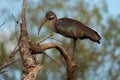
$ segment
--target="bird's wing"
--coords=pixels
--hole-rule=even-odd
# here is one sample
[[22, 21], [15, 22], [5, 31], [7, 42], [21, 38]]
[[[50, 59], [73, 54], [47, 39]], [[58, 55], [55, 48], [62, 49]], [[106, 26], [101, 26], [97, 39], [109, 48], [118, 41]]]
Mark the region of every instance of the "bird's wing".
[[63, 18], [58, 20], [57, 20], [55, 24], [55, 28], [57, 33], [61, 34], [67, 37], [74, 38], [78, 38], [77, 30], [78, 32], [79, 31], [80, 34], [81, 33], [82, 35], [80, 28], [79, 29], [79, 30], [78, 29], [78, 26], [74, 24], [77, 24], [73, 21], [70, 21], [72, 20], [67, 18]]
[[87, 39], [87, 38], [91, 40], [99, 43], [100, 37], [97, 32], [92, 29], [88, 27], [82, 23], [76, 20], [71, 19], [67, 18], [64, 18], [57, 20], [55, 26], [57, 33], [61, 34], [67, 37], [74, 38], [79, 39], [77, 38], [83, 39]]

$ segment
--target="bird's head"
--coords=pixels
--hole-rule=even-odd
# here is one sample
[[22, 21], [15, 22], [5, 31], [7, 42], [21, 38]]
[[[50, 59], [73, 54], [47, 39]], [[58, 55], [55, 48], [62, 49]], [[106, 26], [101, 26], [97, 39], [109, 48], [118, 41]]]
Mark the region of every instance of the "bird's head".
[[54, 12], [52, 11], [48, 11], [45, 16], [48, 20], [51, 20], [55, 18], [56, 16]]
[[52, 20], [56, 18], [56, 16], [54, 12], [52, 11], [48, 11], [45, 16], [41, 21], [40, 26], [38, 31], [38, 35], [40, 31], [43, 24], [48, 20]]

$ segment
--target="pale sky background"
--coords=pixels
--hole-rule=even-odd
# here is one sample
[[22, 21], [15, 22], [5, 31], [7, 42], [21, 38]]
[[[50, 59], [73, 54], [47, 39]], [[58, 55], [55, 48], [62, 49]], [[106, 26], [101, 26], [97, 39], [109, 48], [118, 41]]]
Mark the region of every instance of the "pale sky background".
[[[9, 28], [11, 25], [12, 27], [14, 23], [11, 24], [11, 20], [10, 22], [8, 18], [11, 18], [12, 12], [16, 17], [16, 14], [19, 14], [21, 10], [22, 2], [21, 0], [15, 0], [17, 1], [13, 0], [6, 0], [8, 1], [4, 0], [0, 0], [0, 24], [4, 23], [2, 22], [6, 22], [6, 23], [1, 29], [3, 32], [2, 33], [6, 32], [5, 33], [7, 32], [5, 31], [10, 32], [10, 30], [8, 30], [8, 28], [7, 24], [9, 24]], [[107, 2], [108, 10], [108, 15], [112, 15], [110, 16], [117, 17], [119, 15], [120, 17], [120, 0], [104, 0]], [[98, 5], [100, 4], [98, 3], [102, 0], [94, 0], [94, 2]], [[71, 1], [69, 2], [74, 4], [70, 5], [72, 4], [69, 5], [73, 6], [71, 5], [76, 5], [72, 2], [74, 1], [73, 0], [69, 0]], [[39, 0], [33, 0], [33, 2], [37, 2]], [[88, 0], [86, 1], [90, 1], [90, 2], [92, 1]], [[59, 14], [58, 18], [60, 16]], [[106, 16], [107, 16], [107, 15], [103, 15]], [[2, 13], [3, 12], [5, 13]]]
[[107, 2], [108, 7], [109, 11], [110, 14], [116, 16], [116, 15], [120, 15], [120, 0], [106, 0]]

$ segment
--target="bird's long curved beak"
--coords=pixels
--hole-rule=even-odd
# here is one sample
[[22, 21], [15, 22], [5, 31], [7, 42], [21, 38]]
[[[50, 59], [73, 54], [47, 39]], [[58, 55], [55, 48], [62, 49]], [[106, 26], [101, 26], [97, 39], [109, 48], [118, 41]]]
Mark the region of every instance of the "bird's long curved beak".
[[48, 18], [44, 17], [41, 22], [40, 25], [38, 32], [38, 36], [39, 34], [43, 24], [48, 20], [46, 19]]

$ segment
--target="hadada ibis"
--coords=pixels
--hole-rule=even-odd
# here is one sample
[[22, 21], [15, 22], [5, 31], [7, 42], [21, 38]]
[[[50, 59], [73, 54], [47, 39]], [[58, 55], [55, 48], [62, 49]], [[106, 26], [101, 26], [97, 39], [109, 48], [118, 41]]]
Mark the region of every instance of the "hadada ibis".
[[101, 39], [100, 35], [95, 31], [82, 23], [79, 21], [72, 19], [68, 18], [64, 18], [58, 19], [57, 18], [56, 14], [52, 11], [48, 11], [45, 16], [41, 22], [40, 27], [38, 33], [39, 34], [41, 28], [44, 23], [48, 20], [50, 21], [50, 26], [51, 30], [66, 37], [71, 38], [75, 41], [74, 42], [78, 39], [89, 39], [94, 42], [100, 43], [100, 39]]
[[90, 28], [85, 25], [79, 21], [73, 19], [67, 18], [65, 18], [57, 19], [56, 14], [52, 11], [48, 11], [45, 16], [41, 22], [40, 27], [38, 33], [39, 34], [41, 28], [44, 23], [48, 20], [50, 21], [50, 26], [51, 30], [66, 37], [71, 38], [73, 41], [73, 56], [72, 60], [74, 60], [74, 55], [76, 44], [76, 40], [81, 39], [89, 39], [94, 42], [100, 43], [100, 40], [101, 38], [97, 32]]

